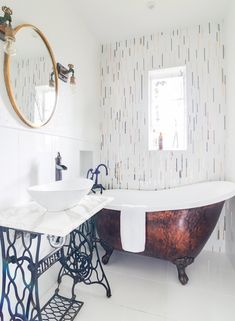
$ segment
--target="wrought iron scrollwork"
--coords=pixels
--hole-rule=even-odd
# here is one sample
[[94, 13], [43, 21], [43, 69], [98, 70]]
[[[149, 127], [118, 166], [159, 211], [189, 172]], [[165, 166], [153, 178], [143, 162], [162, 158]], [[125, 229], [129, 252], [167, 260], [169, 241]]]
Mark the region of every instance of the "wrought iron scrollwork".
[[47, 256], [38, 262], [37, 267], [37, 276], [38, 278], [45, 272], [53, 265], [59, 261], [63, 256], [64, 254], [63, 247], [62, 247], [57, 250], [51, 253]]
[[96, 237], [95, 226], [94, 221], [95, 220], [91, 219], [85, 223], [71, 233], [69, 243], [65, 247], [65, 256], [61, 260], [62, 267], [59, 274], [58, 280], [58, 284], [60, 284], [64, 276], [69, 276], [73, 278], [73, 294], [74, 292], [74, 288], [77, 284], [82, 282], [87, 285], [97, 284], [101, 285], [105, 288], [107, 297], [111, 297], [111, 290], [106, 276], [103, 269], [98, 250], [97, 245], [99, 241]]
[[[39, 315], [40, 310], [38, 290], [38, 280], [36, 276], [35, 266], [36, 266], [39, 259], [39, 253], [41, 241], [41, 235], [37, 234], [25, 234], [24, 232], [7, 229], [0, 227], [0, 235], [3, 264], [2, 273], [2, 292], [0, 304], [0, 320], [3, 321], [8, 320], [12, 321], [19, 320], [17, 321], [33, 320], [33, 318]], [[17, 282], [21, 282], [22, 286], [17, 286]]]
[[[27, 233], [6, 228], [0, 227], [0, 237], [2, 257], [2, 293], [0, 299], [0, 321], [63, 321], [61, 320], [73, 321], [84, 303], [76, 300], [75, 287], [77, 284], [82, 282], [88, 285], [93, 284], [101, 284], [106, 290], [107, 297], [111, 297], [111, 292], [109, 284], [102, 267], [97, 246], [99, 241], [96, 237], [94, 221], [90, 220], [85, 223], [78, 229], [71, 233], [66, 245], [61, 240], [56, 240], [55, 249], [47, 256], [40, 260], [40, 256], [41, 234]], [[38, 282], [39, 277], [59, 260], [62, 265], [58, 278], [58, 286], [54, 295], [41, 310], [40, 306]], [[59, 294], [59, 290], [62, 279], [66, 275], [72, 277], [73, 281], [72, 292], [71, 298], [65, 298]], [[61, 247], [56, 248], [60, 243]]]

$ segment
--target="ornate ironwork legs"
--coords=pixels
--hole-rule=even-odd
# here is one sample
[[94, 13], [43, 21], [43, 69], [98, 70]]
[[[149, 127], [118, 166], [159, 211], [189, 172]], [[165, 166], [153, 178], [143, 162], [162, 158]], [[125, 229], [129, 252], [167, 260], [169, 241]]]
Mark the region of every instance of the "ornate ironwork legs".
[[0, 305], [0, 321], [19, 321], [32, 320], [38, 316], [38, 321], [41, 321], [40, 314], [40, 310], [38, 290], [38, 281], [36, 267], [39, 260], [39, 252], [41, 240], [41, 236], [37, 234], [31, 234], [0, 227], [0, 235], [2, 258], [2, 289]]
[[[54, 245], [55, 250], [47, 256], [40, 260], [40, 256], [41, 234], [27, 233], [6, 228], [0, 227], [0, 237], [2, 257], [2, 269], [0, 307], [0, 321], [73, 321], [81, 308], [84, 302], [76, 301], [75, 288], [77, 284], [82, 282], [87, 285], [96, 284], [100, 284], [105, 288], [107, 297], [111, 297], [111, 292], [110, 287], [101, 263], [97, 246], [99, 241], [96, 237], [95, 229], [93, 219], [85, 223], [78, 229], [72, 232], [69, 237], [69, 241], [66, 245], [57, 238], [54, 242], [50, 237], [50, 244]], [[38, 283], [38, 278], [59, 260], [62, 265], [58, 278], [58, 288], [53, 296], [41, 310], [40, 305]], [[72, 276], [73, 282], [71, 298], [65, 298], [59, 294], [59, 288], [64, 275]]]
[[72, 277], [73, 281], [73, 295], [74, 293], [74, 289], [77, 284], [82, 282], [87, 285], [98, 284], [102, 285], [105, 288], [107, 297], [111, 297], [111, 290], [106, 276], [103, 269], [98, 250], [97, 245], [99, 241], [96, 237], [94, 221], [95, 220], [91, 219], [70, 234], [70, 239], [69, 243], [66, 247], [65, 256], [61, 260], [62, 267], [59, 274], [58, 280], [58, 284], [60, 284], [64, 276], [68, 276]]

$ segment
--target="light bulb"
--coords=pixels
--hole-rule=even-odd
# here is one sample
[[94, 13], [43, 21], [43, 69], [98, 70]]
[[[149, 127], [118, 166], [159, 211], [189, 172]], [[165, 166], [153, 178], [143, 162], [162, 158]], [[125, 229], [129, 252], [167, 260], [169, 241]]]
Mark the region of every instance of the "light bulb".
[[74, 75], [72, 75], [70, 79], [70, 85], [74, 86], [75, 84], [76, 86], [76, 79]]
[[15, 39], [11, 37], [7, 37], [5, 38], [4, 51], [7, 55], [12, 56], [16, 55], [15, 40]]

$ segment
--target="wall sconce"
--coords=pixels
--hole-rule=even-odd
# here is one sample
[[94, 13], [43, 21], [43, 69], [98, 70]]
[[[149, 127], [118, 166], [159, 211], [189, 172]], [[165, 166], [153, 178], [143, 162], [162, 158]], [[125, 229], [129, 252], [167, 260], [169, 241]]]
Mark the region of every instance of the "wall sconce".
[[9, 7], [3, 6], [2, 9], [4, 16], [2, 17], [0, 17], [0, 39], [5, 42], [4, 47], [4, 49], [5, 53], [11, 56], [15, 55], [16, 54], [15, 43], [15, 32], [13, 28], [12, 27], [12, 17], [13, 12]]
[[[76, 81], [75, 74], [74, 65], [69, 63], [68, 68], [65, 67], [59, 63], [57, 63], [57, 68], [59, 79], [66, 83], [68, 82], [69, 75], [71, 74], [70, 79], [70, 85], [76, 85]], [[50, 87], [54, 87], [55, 83], [54, 78], [54, 72], [52, 72], [50, 76], [49, 85]]]

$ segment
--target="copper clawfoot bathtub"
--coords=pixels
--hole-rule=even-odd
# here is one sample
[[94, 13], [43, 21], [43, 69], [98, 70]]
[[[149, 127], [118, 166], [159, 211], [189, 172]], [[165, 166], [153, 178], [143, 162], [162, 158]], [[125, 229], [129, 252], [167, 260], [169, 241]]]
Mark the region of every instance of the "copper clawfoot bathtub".
[[[104, 193], [109, 196], [113, 196], [114, 200], [108, 208], [101, 211], [96, 215], [96, 224], [99, 237], [102, 245], [106, 252], [103, 258], [103, 263], [107, 264], [112, 254], [113, 250], [123, 251], [120, 233], [120, 227], [121, 209], [125, 204], [129, 204], [134, 201], [139, 204], [143, 204], [148, 199], [151, 210], [146, 210], [146, 240], [145, 251], [139, 254], [167, 260], [176, 265], [178, 272], [179, 281], [184, 285], [188, 283], [188, 277], [185, 270], [188, 265], [192, 264], [205, 245], [212, 233], [217, 223], [225, 201], [235, 195], [235, 184], [228, 182], [207, 182], [168, 190], [152, 192], [144, 191], [111, 190]], [[176, 198], [177, 196], [177, 201], [172, 201], [171, 197]]]

